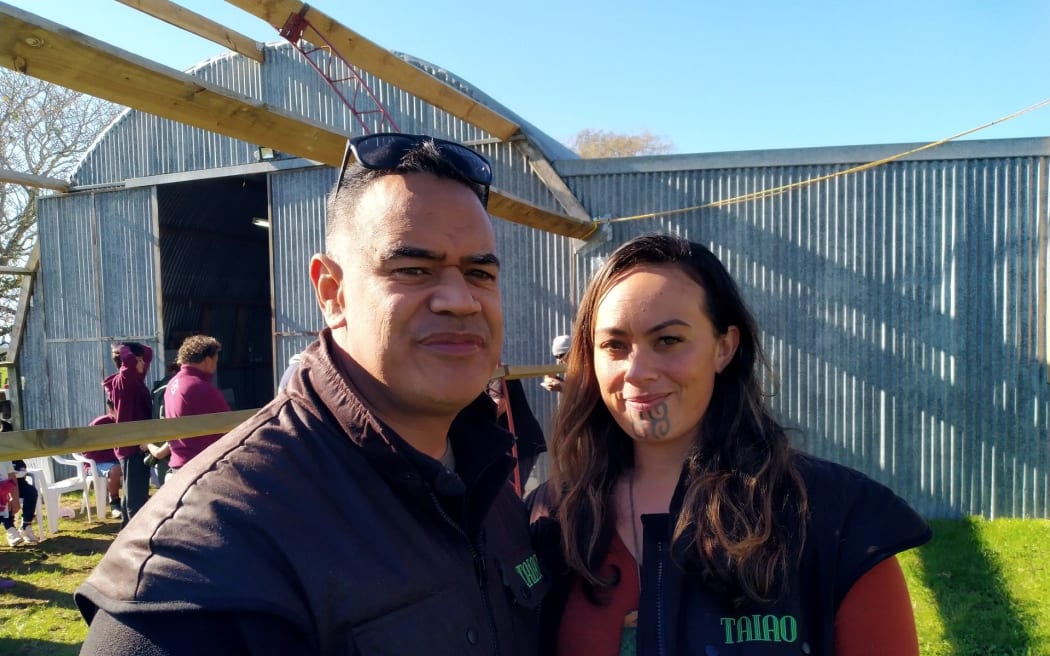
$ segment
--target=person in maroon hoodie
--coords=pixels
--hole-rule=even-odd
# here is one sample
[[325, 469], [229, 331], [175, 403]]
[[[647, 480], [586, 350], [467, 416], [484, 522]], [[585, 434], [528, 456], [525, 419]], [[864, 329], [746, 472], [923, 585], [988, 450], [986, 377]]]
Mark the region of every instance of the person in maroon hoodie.
[[[152, 348], [137, 342], [123, 342], [112, 346], [112, 358], [119, 371], [103, 380], [103, 385], [107, 397], [114, 407], [113, 415], [117, 423], [152, 419], [152, 396], [144, 380], [153, 356]], [[130, 519], [147, 501], [149, 489], [149, 469], [144, 462], [146, 451], [144, 445], [116, 447], [114, 450], [121, 464], [122, 476], [122, 525], [126, 525]]]
[[[164, 395], [164, 412], [166, 418], [180, 417], [231, 411], [220, 390], [211, 383], [216, 371], [221, 344], [213, 337], [202, 335], [193, 335], [184, 340], [178, 352], [177, 361], [182, 367], [168, 383]], [[187, 462], [220, 438], [223, 434], [211, 434], [192, 438], [169, 441], [170, 456], [168, 478]]]
[[[107, 478], [108, 492], [111, 509], [111, 518], [120, 519], [124, 516], [121, 507], [121, 492], [122, 472], [114, 449], [102, 449], [82, 453], [81, 455], [95, 462], [99, 474]], [[113, 405], [107, 398], [106, 402], [107, 410], [106, 414], [100, 416], [91, 421], [89, 426], [95, 426], [115, 423]]]

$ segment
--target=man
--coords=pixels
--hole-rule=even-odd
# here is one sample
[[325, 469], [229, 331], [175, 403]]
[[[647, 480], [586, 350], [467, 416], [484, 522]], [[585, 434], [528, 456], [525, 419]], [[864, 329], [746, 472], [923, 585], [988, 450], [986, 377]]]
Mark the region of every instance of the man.
[[[114, 420], [119, 423], [152, 419], [152, 400], [150, 392], [145, 383], [145, 377], [153, 356], [152, 348], [137, 342], [124, 342], [112, 345], [112, 359], [118, 371], [103, 380], [103, 385], [107, 398], [113, 406]], [[149, 499], [149, 469], [143, 460], [147, 452], [144, 444], [113, 449], [120, 463], [122, 479], [122, 526], [126, 526], [129, 521]]]
[[[568, 335], [559, 335], [552, 341], [552, 355], [557, 363], [565, 365], [571, 343], [571, 337]], [[559, 373], [554, 375], [545, 375], [540, 385], [547, 390], [553, 392], [561, 393], [564, 380], [564, 375]]]
[[[186, 338], [180, 347], [177, 358], [180, 369], [167, 384], [164, 394], [164, 417], [171, 418], [230, 411], [229, 406], [220, 390], [211, 383], [217, 370], [221, 344], [213, 337], [202, 335], [194, 335]], [[222, 434], [212, 434], [186, 439], [176, 439], [168, 442], [170, 457], [168, 464], [169, 477], [202, 451], [220, 438]]]
[[329, 200], [325, 253], [313, 256], [309, 272], [327, 327], [306, 351], [285, 392], [180, 470], [117, 541], [75, 597], [91, 627], [81, 654], [404, 654], [534, 654], [534, 611], [548, 585], [530, 546], [525, 508], [506, 482], [512, 467], [510, 435], [496, 426], [492, 402], [482, 394], [499, 358], [503, 329], [494, 233], [484, 205], [492, 175], [487, 160], [461, 145], [416, 135], [371, 135], [347, 144], [358, 163], [344, 168]]

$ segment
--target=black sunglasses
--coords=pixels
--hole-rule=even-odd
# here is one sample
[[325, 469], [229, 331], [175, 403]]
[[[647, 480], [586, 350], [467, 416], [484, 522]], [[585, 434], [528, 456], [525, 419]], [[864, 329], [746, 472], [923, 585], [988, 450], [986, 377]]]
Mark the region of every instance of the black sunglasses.
[[361, 167], [372, 170], [395, 170], [400, 166], [405, 155], [427, 141], [433, 142], [437, 150], [448, 164], [467, 180], [483, 187], [481, 201], [486, 208], [492, 177], [491, 165], [486, 158], [473, 150], [459, 143], [423, 135], [400, 133], [376, 133], [352, 138], [348, 140], [336, 188], [341, 186], [352, 154]]

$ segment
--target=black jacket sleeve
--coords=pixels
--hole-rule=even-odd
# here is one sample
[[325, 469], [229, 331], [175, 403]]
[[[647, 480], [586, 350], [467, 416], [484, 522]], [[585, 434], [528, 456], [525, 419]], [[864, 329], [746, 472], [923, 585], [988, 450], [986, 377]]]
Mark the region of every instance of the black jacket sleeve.
[[194, 656], [257, 656], [300, 653], [309, 648], [306, 640], [296, 632], [291, 624], [274, 616], [257, 613], [189, 612], [135, 613], [118, 617], [99, 609], [92, 620], [88, 636], [80, 651], [81, 656], [176, 656], [190, 654]]

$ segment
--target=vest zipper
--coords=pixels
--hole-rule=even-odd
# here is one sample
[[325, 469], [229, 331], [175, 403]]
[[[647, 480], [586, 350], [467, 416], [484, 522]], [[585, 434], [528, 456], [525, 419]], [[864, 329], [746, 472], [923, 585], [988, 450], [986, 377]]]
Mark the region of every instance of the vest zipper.
[[432, 490], [428, 490], [429, 496], [442, 519], [451, 527], [466, 541], [474, 564], [475, 574], [480, 590], [492, 641], [493, 653], [497, 656], [501, 654], [499, 646], [497, 627], [487, 588], [487, 567], [483, 556], [479, 551], [474, 543], [458, 524], [449, 516]]
[[657, 643], [657, 652], [658, 656], [662, 656], [666, 654], [666, 643], [664, 615], [664, 560], [663, 556], [664, 544], [661, 540], [656, 543], [657, 550], [656, 593], [656, 621]]

